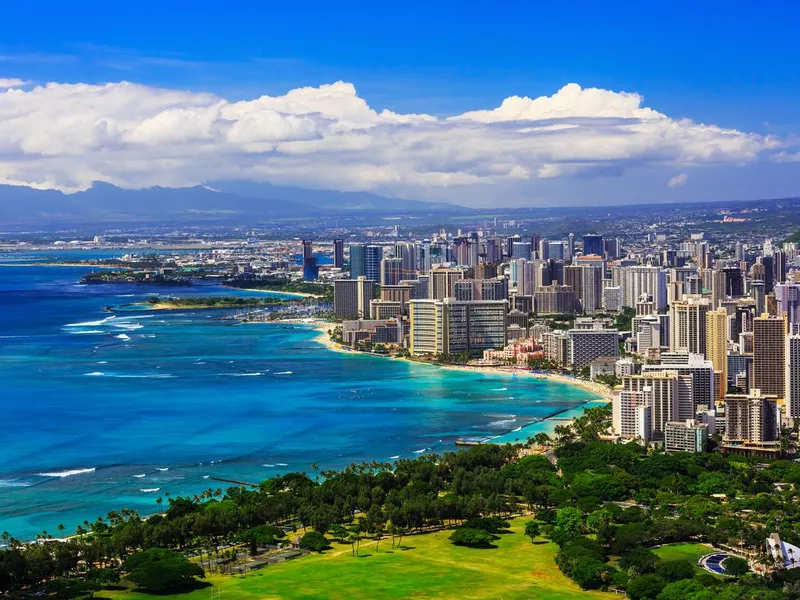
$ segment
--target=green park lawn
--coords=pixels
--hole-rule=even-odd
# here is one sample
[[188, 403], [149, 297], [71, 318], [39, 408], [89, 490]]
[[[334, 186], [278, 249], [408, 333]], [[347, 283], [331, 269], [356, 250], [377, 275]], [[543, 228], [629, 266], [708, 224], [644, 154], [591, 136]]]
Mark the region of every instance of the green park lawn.
[[693, 543], [679, 543], [666, 545], [653, 549], [653, 552], [659, 556], [662, 560], [686, 560], [694, 564], [697, 572], [708, 573], [696, 564], [701, 557], [712, 552], [713, 548], [709, 544]]
[[[374, 541], [361, 542], [360, 557], [352, 557], [350, 545], [333, 544], [334, 548], [320, 555], [312, 555], [279, 565], [270, 566], [243, 576], [212, 576], [207, 580], [220, 594], [220, 598], [252, 599], [287, 598], [349, 599], [362, 597], [381, 598], [445, 598], [466, 597], [478, 599], [524, 599], [555, 600], [592, 597], [612, 599], [610, 594], [584, 591], [560, 572], [554, 562], [556, 546], [550, 542], [532, 543], [523, 533], [525, 519], [512, 520], [512, 533], [502, 534], [493, 549], [472, 549], [454, 546], [448, 542], [449, 531], [403, 537], [402, 549], [391, 550], [391, 539], [382, 539], [376, 552]], [[142, 600], [156, 597], [130, 590], [100, 592], [97, 596], [119, 600]], [[211, 587], [189, 593], [172, 596], [156, 596], [162, 599], [207, 600], [211, 595]]]

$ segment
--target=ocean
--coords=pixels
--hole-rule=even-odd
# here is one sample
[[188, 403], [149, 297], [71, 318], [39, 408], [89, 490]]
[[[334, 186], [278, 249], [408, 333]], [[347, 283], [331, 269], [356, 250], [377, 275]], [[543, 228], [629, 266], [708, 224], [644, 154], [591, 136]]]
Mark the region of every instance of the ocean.
[[152, 295], [241, 295], [249, 292], [213, 286], [170, 288], [130, 284], [82, 285], [78, 282], [88, 267], [53, 267], [36, 264], [47, 260], [119, 255], [123, 252], [0, 254], [0, 263], [33, 266], [0, 266], [0, 530], [26, 540], [45, 530], [53, 536], [72, 533], [80, 523], [126, 506], [147, 515], [159, 511], [156, 499], [230, 486], [214, 478], [257, 483], [279, 473], [343, 467], [353, 462], [387, 461], [452, 450], [458, 438], [479, 439], [499, 435], [511, 442], [522, 433], [517, 429], [557, 413], [575, 409], [597, 397], [577, 387], [530, 378], [463, 372], [377, 357], [331, 351], [315, 340], [317, 331], [302, 325], [258, 324], [234, 325], [219, 319], [227, 310], [204, 310], [103, 312], [103, 307], [141, 302]]

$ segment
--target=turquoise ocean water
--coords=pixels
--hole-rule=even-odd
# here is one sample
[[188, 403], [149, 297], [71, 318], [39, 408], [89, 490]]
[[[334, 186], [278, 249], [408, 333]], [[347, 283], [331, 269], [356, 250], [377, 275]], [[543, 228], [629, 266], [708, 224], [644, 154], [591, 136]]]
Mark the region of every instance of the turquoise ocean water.
[[[500, 436], [511, 442], [532, 422], [579, 406], [595, 397], [579, 388], [529, 378], [459, 372], [383, 358], [332, 352], [314, 340], [318, 332], [300, 325], [231, 325], [215, 318], [227, 311], [128, 311], [110, 316], [102, 307], [140, 301], [155, 293], [178, 295], [243, 294], [218, 287], [166, 288], [129, 285], [79, 285], [87, 267], [0, 266], [0, 530], [26, 540], [45, 529], [55, 536], [60, 523], [68, 534], [81, 522], [126, 506], [147, 514], [158, 511], [157, 496], [188, 494], [228, 485], [212, 478], [257, 482], [281, 472], [342, 467], [354, 461], [385, 461], [454, 449], [455, 439]], [[70, 256], [62, 254], [0, 255], [0, 263], [26, 263]], [[98, 256], [83, 252], [74, 257]]]

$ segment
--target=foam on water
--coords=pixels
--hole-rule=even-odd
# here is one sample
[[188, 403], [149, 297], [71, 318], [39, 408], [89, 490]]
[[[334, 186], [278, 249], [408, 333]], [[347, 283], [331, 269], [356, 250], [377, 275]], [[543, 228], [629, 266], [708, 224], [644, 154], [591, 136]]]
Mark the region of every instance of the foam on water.
[[89, 473], [95, 472], [97, 468], [91, 467], [93, 468], [75, 469], [62, 471], [50, 472], [43, 472], [36, 474], [42, 477], [46, 477], [63, 478]]

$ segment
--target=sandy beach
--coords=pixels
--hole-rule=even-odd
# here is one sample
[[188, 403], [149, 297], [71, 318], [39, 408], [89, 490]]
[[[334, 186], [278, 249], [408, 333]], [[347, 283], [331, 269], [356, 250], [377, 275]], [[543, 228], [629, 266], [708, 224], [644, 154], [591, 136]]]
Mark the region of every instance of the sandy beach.
[[223, 287], [234, 290], [258, 293], [277, 294], [299, 298], [320, 298], [321, 296], [317, 294], [294, 292], [289, 292], [278, 290], [259, 289], [249, 288], [242, 288], [224, 285]]

